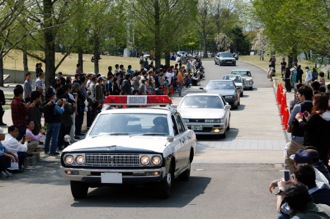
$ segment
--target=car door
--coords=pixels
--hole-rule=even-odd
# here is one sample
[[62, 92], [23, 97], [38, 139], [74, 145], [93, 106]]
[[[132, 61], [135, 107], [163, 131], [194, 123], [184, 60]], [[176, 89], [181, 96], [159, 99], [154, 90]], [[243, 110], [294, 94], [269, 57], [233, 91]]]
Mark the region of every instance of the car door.
[[177, 125], [178, 133], [179, 131], [178, 138], [180, 143], [180, 147], [177, 148], [178, 162], [178, 169], [180, 173], [184, 167], [185, 168], [188, 164], [189, 158], [190, 147], [189, 147], [191, 139], [188, 135], [189, 132], [182, 119], [179, 113], [177, 111], [174, 115], [174, 118]]

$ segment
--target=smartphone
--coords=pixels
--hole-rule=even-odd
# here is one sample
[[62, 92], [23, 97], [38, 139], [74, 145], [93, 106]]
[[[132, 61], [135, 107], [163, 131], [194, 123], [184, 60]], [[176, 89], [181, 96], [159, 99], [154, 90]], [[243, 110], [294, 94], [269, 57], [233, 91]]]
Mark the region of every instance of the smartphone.
[[284, 170], [284, 180], [287, 181], [290, 179], [290, 171], [288, 170]]

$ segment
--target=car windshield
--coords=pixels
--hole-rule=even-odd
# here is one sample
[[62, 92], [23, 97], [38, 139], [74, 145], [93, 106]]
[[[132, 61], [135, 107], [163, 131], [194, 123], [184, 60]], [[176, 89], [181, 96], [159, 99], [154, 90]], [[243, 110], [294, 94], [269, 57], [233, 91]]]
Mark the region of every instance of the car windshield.
[[206, 85], [206, 89], [209, 90], [216, 90], [229, 89], [227, 90], [235, 89], [235, 87], [232, 81], [208, 81], [210, 82]]
[[233, 58], [232, 54], [230, 53], [220, 53], [220, 57], [229, 57]]
[[251, 76], [251, 73], [248, 71], [233, 71], [230, 73], [239, 75], [244, 76]]
[[242, 82], [242, 81], [241, 77], [234, 75], [226, 75], [222, 78], [225, 80], [231, 80], [235, 82], [239, 82], [238, 83]]
[[90, 136], [107, 135], [130, 135], [134, 134], [149, 135], [155, 135], [168, 136], [169, 134], [168, 120], [166, 114], [149, 114], [143, 113], [131, 114], [114, 113], [110, 114], [103, 114], [98, 117], [94, 124], [90, 133]]
[[218, 96], [186, 96], [182, 101], [179, 106], [179, 108], [212, 108], [223, 109], [224, 107], [223, 103], [222, 102]]

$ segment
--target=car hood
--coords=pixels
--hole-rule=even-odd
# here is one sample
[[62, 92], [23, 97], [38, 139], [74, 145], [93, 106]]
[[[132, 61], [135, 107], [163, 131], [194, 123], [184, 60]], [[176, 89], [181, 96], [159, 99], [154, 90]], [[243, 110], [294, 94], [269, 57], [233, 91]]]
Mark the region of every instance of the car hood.
[[230, 95], [235, 95], [235, 91], [233, 90], [207, 90], [207, 93], [220, 94], [223, 96]]
[[132, 151], [136, 152], [143, 151], [157, 152], [161, 153], [164, 149], [167, 144], [169, 144], [166, 136], [150, 136], [132, 135], [118, 136], [100, 135], [102, 136], [88, 137], [83, 140], [77, 142], [65, 148], [63, 152], [85, 151], [89, 151], [93, 152], [98, 151], [127, 151], [132, 152]]
[[211, 119], [222, 118], [224, 117], [225, 111], [224, 109], [209, 109], [201, 108], [197, 109], [193, 108], [178, 108], [178, 110], [182, 117], [186, 119], [195, 118]]

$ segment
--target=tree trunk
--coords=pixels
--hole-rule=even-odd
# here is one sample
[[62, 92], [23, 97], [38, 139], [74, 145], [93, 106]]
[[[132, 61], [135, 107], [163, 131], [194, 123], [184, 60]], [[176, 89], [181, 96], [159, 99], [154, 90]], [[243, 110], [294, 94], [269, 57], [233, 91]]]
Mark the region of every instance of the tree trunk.
[[25, 75], [29, 70], [28, 67], [28, 57], [26, 52], [23, 52], [23, 67]]
[[4, 74], [3, 61], [3, 57], [1, 53], [0, 55], [0, 86], [3, 87], [4, 83], [3, 76], [4, 78]]
[[166, 66], [170, 66], [170, 52], [168, 51], [163, 52], [165, 53], [165, 64]]
[[82, 73], [83, 71], [84, 73], [83, 68], [83, 51], [81, 47], [79, 45], [78, 52], [78, 64], [82, 65], [81, 66]]
[[154, 0], [154, 6], [155, 12], [154, 16], [155, 26], [154, 38], [155, 42], [154, 41], [155, 45], [154, 47], [155, 49], [155, 67], [158, 68], [160, 67], [161, 63], [161, 50], [162, 52], [161, 43], [162, 45], [160, 34], [159, 36], [160, 30], [160, 11], [159, 0]]
[[94, 58], [94, 73], [98, 74], [99, 72], [99, 49], [100, 45], [99, 38], [98, 36], [94, 36], [94, 54], [93, 52]]
[[55, 41], [54, 43], [55, 38], [53, 20], [53, 5], [52, 0], [45, 0], [43, 1], [44, 9], [44, 15], [43, 13], [44, 19], [44, 30], [45, 60], [45, 76], [46, 90], [49, 86], [54, 84], [55, 76]]

